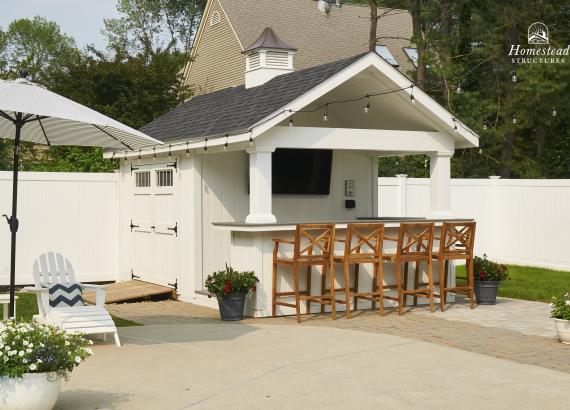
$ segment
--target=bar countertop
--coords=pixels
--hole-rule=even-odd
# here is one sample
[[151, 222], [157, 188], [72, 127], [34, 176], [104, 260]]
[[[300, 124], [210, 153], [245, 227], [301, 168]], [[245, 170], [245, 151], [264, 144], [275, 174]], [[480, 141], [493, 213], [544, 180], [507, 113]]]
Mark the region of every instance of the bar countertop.
[[446, 222], [473, 221], [473, 218], [455, 218], [435, 219], [419, 217], [362, 217], [355, 220], [310, 221], [279, 221], [275, 223], [262, 223], [258, 224], [254, 223], [236, 222], [215, 222], [211, 224], [216, 228], [220, 230], [242, 232], [261, 232], [290, 231], [295, 230], [297, 224], [308, 223], [334, 223], [338, 229], [343, 229], [350, 223], [384, 223], [386, 227], [398, 227], [401, 222], [433, 222], [437, 225]]

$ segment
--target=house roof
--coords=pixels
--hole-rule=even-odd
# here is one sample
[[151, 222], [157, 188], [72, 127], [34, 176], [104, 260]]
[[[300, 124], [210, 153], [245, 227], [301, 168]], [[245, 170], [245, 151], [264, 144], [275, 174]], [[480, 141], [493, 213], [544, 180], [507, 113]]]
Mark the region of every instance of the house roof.
[[277, 49], [288, 50], [295, 51], [296, 49], [280, 38], [277, 35], [270, 27], [266, 27], [257, 40], [244, 50], [244, 53], [258, 49], [262, 48]]
[[[298, 49], [295, 55], [295, 68], [302, 69], [345, 58], [368, 51], [368, 45], [370, 22], [370, 11], [368, 5], [343, 4], [341, 8], [331, 7], [330, 13], [326, 14], [318, 11], [314, 1], [304, 0], [289, 0], [285, 1], [267, 0], [218, 0], [229, 19], [241, 44], [245, 47], [253, 43], [263, 29], [269, 26], [283, 39]], [[399, 65], [398, 69], [404, 74], [415, 69], [402, 48], [410, 46], [413, 30], [411, 15], [405, 10], [395, 9], [391, 10], [379, 8], [379, 13], [382, 17], [378, 20], [378, 43], [388, 46]]]
[[226, 133], [233, 134], [245, 131], [258, 122], [342, 70], [361, 58], [366, 52], [352, 57], [279, 76], [260, 86], [248, 89], [243, 86], [233, 87], [194, 97], [142, 127], [141, 131], [150, 136], [164, 142], [187, 141], [199, 140], [205, 138], [223, 137]]

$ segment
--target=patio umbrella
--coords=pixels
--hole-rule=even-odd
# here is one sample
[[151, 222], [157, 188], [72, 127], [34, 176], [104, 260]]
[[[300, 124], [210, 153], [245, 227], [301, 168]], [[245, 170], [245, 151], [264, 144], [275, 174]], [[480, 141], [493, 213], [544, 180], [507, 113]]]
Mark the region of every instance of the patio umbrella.
[[27, 141], [39, 144], [56, 145], [93, 146], [116, 150], [130, 151], [162, 143], [138, 131], [86, 107], [50, 91], [25, 79], [24, 71], [21, 78], [14, 81], [0, 81], [0, 138], [14, 138], [12, 216], [3, 215], [8, 222], [11, 233], [10, 300], [10, 318], [14, 317], [15, 270], [16, 254], [16, 237], [19, 225], [17, 215], [19, 154], [21, 141]]

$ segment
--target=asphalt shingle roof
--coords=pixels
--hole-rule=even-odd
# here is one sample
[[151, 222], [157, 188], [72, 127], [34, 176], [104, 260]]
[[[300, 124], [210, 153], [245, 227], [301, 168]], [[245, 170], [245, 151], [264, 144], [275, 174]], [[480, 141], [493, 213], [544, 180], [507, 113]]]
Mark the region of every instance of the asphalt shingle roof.
[[205, 138], [223, 137], [225, 133], [232, 134], [245, 131], [262, 119], [276, 111], [358, 60], [367, 53], [363, 53], [356, 56], [279, 76], [260, 86], [248, 89], [242, 86], [228, 88], [194, 97], [142, 127], [140, 131], [161, 141], [166, 142], [199, 140]]

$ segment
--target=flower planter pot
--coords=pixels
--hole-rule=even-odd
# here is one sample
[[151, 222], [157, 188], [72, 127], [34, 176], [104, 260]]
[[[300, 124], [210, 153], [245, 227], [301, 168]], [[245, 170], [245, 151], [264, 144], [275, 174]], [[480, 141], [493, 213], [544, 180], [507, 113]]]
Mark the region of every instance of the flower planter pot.
[[246, 294], [229, 294], [222, 297], [218, 297], [218, 301], [221, 320], [226, 321], [238, 321], [243, 318], [243, 314]]
[[496, 304], [496, 300], [498, 288], [501, 282], [499, 281], [475, 281], [475, 290], [476, 300], [477, 304], [484, 305], [492, 305]]
[[570, 344], [570, 320], [558, 319], [554, 318], [555, 327], [559, 337], [561, 343], [566, 344]]
[[55, 405], [60, 391], [61, 379], [51, 372], [48, 378], [48, 373], [32, 373], [28, 374], [24, 374], [22, 378], [16, 378], [0, 377], [0, 408], [7, 410], [51, 410]]

